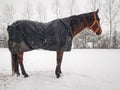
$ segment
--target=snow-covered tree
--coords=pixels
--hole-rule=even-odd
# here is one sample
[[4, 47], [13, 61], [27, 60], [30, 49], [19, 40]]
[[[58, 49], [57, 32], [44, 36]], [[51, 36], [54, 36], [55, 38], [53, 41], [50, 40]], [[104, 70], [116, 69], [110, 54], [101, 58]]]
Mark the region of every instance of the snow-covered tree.
[[55, 15], [55, 18], [60, 18], [62, 14], [61, 6], [60, 2], [61, 4], [61, 0], [54, 0], [52, 7], [52, 10]]
[[101, 2], [100, 4], [101, 0], [91, 0], [89, 1], [90, 3], [90, 10], [94, 11], [101, 8]]
[[114, 49], [118, 48], [118, 37], [116, 29], [113, 33], [112, 42], [112, 48], [116, 48]]
[[8, 25], [9, 25], [13, 22], [15, 17], [15, 12], [16, 14], [14, 6], [11, 4], [6, 4], [3, 8], [1, 15], [0, 22], [0, 29], [2, 32], [1, 34], [0, 32], [1, 36], [2, 47], [7, 47], [7, 42], [8, 38], [7, 31], [6, 29]]
[[1, 17], [1, 21], [6, 25], [8, 25], [12, 23], [14, 19], [15, 15], [15, 10], [13, 5], [11, 4], [6, 4], [3, 9]]
[[70, 15], [73, 15], [74, 13], [74, 9], [75, 1], [73, 0], [69, 0], [69, 5]]
[[44, 6], [40, 3], [39, 3], [36, 8], [36, 9], [38, 16], [39, 21], [41, 21], [45, 22], [46, 20], [46, 10]]
[[22, 13], [22, 18], [24, 19], [28, 19], [28, 20], [32, 19], [33, 13], [32, 4], [27, 0], [27, 2], [25, 4], [24, 9]]
[[99, 40], [97, 38], [96, 40], [96, 35], [89, 30], [87, 29], [83, 31], [78, 35], [74, 38], [73, 43], [73, 48], [99, 48], [96, 42]]
[[106, 18], [106, 20], [109, 26], [108, 29], [109, 27], [109, 41], [108, 48], [111, 48], [112, 44], [112, 32], [115, 27], [113, 26], [116, 26], [115, 23], [116, 22], [118, 18], [116, 17], [119, 15], [120, 11], [120, 0], [106, 0], [104, 5], [104, 9], [103, 12]]
[[100, 40], [98, 41], [99, 45], [99, 48], [105, 49], [108, 48], [108, 34], [102, 34]]

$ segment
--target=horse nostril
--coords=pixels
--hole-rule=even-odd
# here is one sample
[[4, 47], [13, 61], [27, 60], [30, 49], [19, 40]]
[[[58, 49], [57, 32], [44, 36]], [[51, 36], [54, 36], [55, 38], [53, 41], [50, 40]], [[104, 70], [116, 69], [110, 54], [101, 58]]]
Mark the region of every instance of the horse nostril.
[[101, 35], [102, 31], [101, 29], [100, 31], [95, 34], [100, 35]]

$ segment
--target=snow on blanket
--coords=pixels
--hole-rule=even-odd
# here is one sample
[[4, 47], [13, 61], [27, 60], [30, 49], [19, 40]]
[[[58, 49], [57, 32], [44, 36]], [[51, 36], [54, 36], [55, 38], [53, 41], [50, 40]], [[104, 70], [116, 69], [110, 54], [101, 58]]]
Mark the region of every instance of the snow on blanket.
[[56, 78], [54, 72], [54, 71], [56, 63], [55, 57], [56, 59], [56, 54], [55, 52], [40, 50], [36, 50], [28, 52], [25, 53], [24, 58], [24, 63], [29, 76], [28, 78], [24, 78], [22, 75], [19, 77], [13, 76], [12, 78], [11, 73], [11, 60], [10, 53], [8, 49], [0, 49], [0, 90], [120, 90], [120, 50], [96, 50], [92, 49], [88, 50], [88, 49], [73, 50], [69, 52], [64, 53], [64, 57], [63, 59], [62, 66], [63, 76], [59, 79]]

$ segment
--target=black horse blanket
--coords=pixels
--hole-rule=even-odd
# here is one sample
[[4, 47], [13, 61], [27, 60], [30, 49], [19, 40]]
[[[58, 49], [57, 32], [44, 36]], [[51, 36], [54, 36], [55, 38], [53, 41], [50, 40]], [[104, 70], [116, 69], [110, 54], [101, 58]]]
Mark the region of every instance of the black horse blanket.
[[71, 29], [70, 24], [70, 20], [69, 18], [66, 18], [62, 19], [57, 19], [51, 22], [47, 23], [43, 23], [34, 21], [26, 20], [20, 20], [15, 22], [7, 28], [8, 33], [9, 37], [8, 44], [9, 49], [11, 52], [12, 53], [23, 52], [32, 50], [37, 49], [42, 49], [56, 51], [60, 50], [65, 51], [69, 51], [71, 50], [72, 40]]

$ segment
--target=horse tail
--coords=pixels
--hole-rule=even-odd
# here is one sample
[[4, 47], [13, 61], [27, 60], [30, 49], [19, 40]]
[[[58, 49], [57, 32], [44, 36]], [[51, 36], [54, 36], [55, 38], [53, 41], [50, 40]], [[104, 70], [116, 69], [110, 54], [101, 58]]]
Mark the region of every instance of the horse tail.
[[14, 27], [12, 25], [8, 25], [7, 28], [8, 35], [11, 36], [12, 32], [13, 34]]
[[9, 40], [11, 40], [17, 43], [20, 43], [21, 42], [23, 38], [23, 36], [22, 32], [23, 34], [22, 29], [21, 31], [17, 24], [14, 24], [9, 26], [8, 25], [7, 29], [9, 37]]
[[9, 26], [8, 24], [7, 31], [9, 32], [11, 28], [10, 24]]
[[17, 54], [12, 54], [11, 52], [11, 60], [12, 72], [12, 77], [16, 72], [16, 64], [18, 63], [17, 60]]

